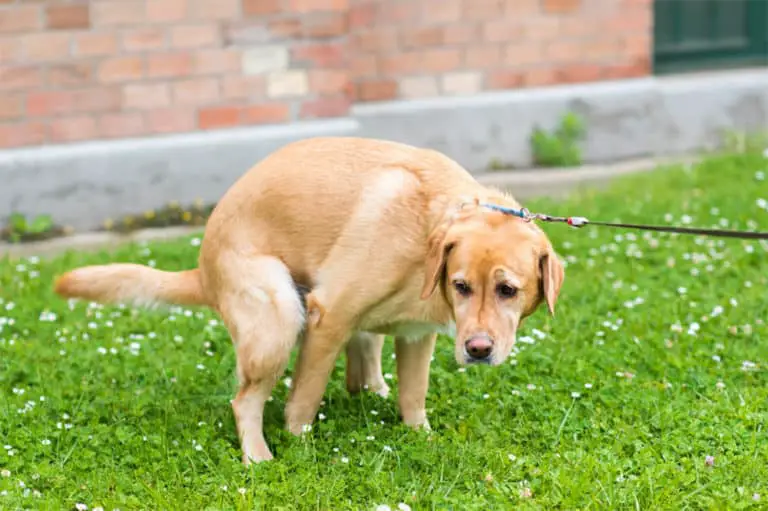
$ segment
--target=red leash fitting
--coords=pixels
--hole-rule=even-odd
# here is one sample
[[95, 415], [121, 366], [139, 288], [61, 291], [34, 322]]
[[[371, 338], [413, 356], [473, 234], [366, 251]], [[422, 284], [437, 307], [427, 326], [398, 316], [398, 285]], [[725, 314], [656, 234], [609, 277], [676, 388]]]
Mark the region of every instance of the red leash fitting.
[[587, 219], [583, 217], [568, 217], [566, 221], [568, 225], [577, 228], [583, 227], [589, 223], [588, 219]]

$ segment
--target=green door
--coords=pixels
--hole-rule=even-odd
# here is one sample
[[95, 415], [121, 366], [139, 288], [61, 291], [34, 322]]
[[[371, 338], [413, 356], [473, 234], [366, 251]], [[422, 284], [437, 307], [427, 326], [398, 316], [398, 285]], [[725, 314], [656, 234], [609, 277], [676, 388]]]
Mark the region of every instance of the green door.
[[768, 0], [654, 0], [654, 69], [659, 73], [768, 64]]

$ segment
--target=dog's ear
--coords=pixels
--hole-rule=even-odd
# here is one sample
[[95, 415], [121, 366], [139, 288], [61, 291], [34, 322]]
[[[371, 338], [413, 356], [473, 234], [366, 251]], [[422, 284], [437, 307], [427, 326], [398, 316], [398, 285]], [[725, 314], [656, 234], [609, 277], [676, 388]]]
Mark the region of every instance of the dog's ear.
[[552, 316], [554, 316], [555, 307], [564, 279], [564, 268], [557, 255], [550, 246], [547, 251], [541, 256], [539, 261], [541, 277], [541, 290], [549, 311]]
[[433, 294], [444, 273], [448, 255], [455, 245], [456, 239], [449, 235], [449, 229], [446, 225], [446, 227], [437, 231], [430, 237], [428, 250], [425, 263], [425, 267], [424, 280], [421, 295], [421, 299], [427, 299]]

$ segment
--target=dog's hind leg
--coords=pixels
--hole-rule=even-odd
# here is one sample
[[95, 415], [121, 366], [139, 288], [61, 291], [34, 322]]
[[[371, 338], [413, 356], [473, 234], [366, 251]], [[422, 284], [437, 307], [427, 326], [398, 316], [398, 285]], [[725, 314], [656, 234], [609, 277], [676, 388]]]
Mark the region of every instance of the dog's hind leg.
[[381, 357], [385, 336], [363, 332], [356, 332], [346, 346], [346, 385], [348, 390], [352, 395], [364, 389], [376, 393], [385, 398], [389, 395], [390, 389], [384, 380], [382, 373], [382, 361]]
[[223, 269], [226, 289], [218, 301], [221, 315], [233, 339], [237, 357], [237, 372], [240, 388], [232, 403], [245, 464], [272, 459], [272, 455], [266, 443], [263, 433], [263, 415], [264, 407], [277, 381], [283, 373], [288, 363], [291, 351], [303, 329], [305, 317], [304, 307], [287, 268], [279, 260], [269, 257], [259, 257], [248, 260], [235, 260]]

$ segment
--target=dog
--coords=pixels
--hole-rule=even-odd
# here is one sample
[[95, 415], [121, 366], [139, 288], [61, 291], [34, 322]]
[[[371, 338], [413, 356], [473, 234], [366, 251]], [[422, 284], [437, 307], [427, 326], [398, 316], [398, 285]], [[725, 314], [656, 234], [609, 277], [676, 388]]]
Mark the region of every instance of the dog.
[[457, 162], [437, 151], [384, 140], [349, 137], [317, 137], [289, 143], [256, 164], [227, 190], [206, 223], [197, 269], [169, 272], [134, 264], [112, 264], [77, 268], [55, 279], [55, 292], [62, 297], [140, 306], [161, 303], [210, 307], [221, 317], [233, 341], [239, 387], [232, 404], [244, 464], [273, 459], [263, 434], [263, 409], [295, 346], [299, 346], [293, 384], [285, 410], [286, 429], [299, 436], [312, 425], [337, 357], [346, 352], [346, 388], [352, 393], [367, 389], [386, 397], [390, 391], [382, 376], [381, 353], [386, 334], [394, 337], [398, 380], [398, 406], [403, 422], [411, 427], [430, 429], [425, 409], [430, 362], [439, 333], [452, 335], [457, 364], [500, 364], [509, 356], [520, 324], [544, 302], [552, 316], [564, 279], [564, 269], [546, 234], [532, 222], [483, 207], [485, 203], [520, 208], [515, 198], [499, 190], [483, 187]]

